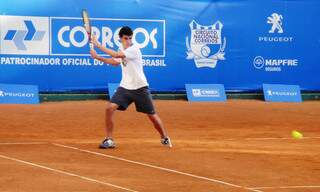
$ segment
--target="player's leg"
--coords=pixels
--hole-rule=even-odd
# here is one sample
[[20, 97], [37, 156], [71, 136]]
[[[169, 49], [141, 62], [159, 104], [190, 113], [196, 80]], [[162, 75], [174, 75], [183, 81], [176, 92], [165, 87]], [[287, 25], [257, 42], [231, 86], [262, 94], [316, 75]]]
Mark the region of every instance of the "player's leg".
[[167, 134], [162, 122], [160, 118], [157, 114], [147, 114], [148, 117], [153, 124], [154, 128], [158, 131], [162, 139], [163, 138], [167, 137]]
[[113, 130], [114, 126], [113, 117], [115, 112], [119, 106], [117, 104], [113, 103], [108, 103], [106, 107], [105, 114], [105, 125], [106, 137], [99, 146], [99, 148], [105, 149], [109, 148], [113, 148], [115, 147], [115, 143], [113, 139]]
[[148, 87], [143, 87], [137, 90], [131, 91], [132, 97], [136, 106], [136, 110], [139, 112], [145, 113], [153, 124], [154, 128], [158, 131], [161, 137], [161, 143], [167, 146], [172, 146], [171, 143], [170, 139], [168, 136], [166, 131], [160, 118], [156, 113], [154, 107], [150, 91]]
[[119, 106], [117, 104], [113, 103], [108, 103], [106, 108], [105, 115], [105, 125], [106, 137], [109, 138], [113, 138], [113, 132], [114, 124], [113, 117], [115, 112], [118, 108]]
[[172, 147], [171, 141], [167, 134], [167, 132], [159, 116], [160, 115], [154, 114], [148, 114], [148, 117], [153, 124], [154, 128], [158, 131], [161, 137], [161, 143], [166, 146], [171, 147]]
[[113, 117], [116, 110], [126, 110], [128, 106], [132, 103], [132, 99], [128, 96], [128, 90], [125, 89], [121, 87], [119, 87], [116, 92], [111, 99], [111, 102], [107, 104], [105, 115], [105, 123], [106, 137], [100, 145], [99, 147], [105, 149], [109, 148], [113, 148], [115, 147], [115, 143], [113, 139], [113, 135], [114, 125]]

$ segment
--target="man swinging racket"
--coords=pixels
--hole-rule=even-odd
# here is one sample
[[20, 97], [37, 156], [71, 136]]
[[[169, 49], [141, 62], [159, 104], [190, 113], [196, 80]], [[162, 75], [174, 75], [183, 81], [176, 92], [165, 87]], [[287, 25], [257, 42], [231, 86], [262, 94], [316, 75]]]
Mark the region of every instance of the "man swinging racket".
[[118, 52], [115, 51], [102, 46], [95, 37], [92, 37], [92, 43], [103, 52], [111, 56], [113, 58], [105, 58], [98, 55], [94, 49], [90, 50], [90, 53], [93, 58], [115, 66], [121, 65], [122, 73], [122, 78], [120, 85], [108, 104], [106, 110], [106, 137], [100, 145], [100, 148], [106, 149], [115, 147], [115, 143], [113, 139], [113, 129], [114, 127], [113, 116], [116, 110], [126, 110], [131, 103], [135, 103], [136, 110], [146, 114], [153, 124], [155, 129], [160, 133], [161, 138], [161, 142], [164, 146], [173, 147], [160, 118], [155, 111], [147, 81], [143, 71], [142, 56], [140, 50], [136, 45], [132, 43], [132, 37], [133, 33], [130, 27], [124, 25], [119, 32], [119, 36], [122, 44]]

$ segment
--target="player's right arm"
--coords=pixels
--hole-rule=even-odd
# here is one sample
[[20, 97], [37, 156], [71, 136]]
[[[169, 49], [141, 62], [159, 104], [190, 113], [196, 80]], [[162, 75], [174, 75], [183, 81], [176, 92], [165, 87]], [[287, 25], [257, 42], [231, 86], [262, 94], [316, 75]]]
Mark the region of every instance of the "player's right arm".
[[91, 57], [98, 60], [103, 62], [107, 64], [110, 64], [116, 66], [120, 64], [120, 62], [112, 58], [105, 58], [98, 55], [95, 50], [90, 50]]
[[92, 36], [92, 42], [96, 48], [97, 47], [99, 49], [103, 52], [109, 55], [114, 58], [125, 58], [125, 56], [123, 52], [122, 51], [118, 51], [118, 52], [111, 49], [105, 47], [100, 44], [97, 40], [95, 36]]

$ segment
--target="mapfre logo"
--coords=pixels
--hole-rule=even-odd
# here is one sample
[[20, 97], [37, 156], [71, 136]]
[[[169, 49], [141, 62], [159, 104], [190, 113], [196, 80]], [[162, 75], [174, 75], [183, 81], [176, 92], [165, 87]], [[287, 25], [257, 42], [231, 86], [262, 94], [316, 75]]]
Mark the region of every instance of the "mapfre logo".
[[48, 17], [41, 17], [19, 16], [0, 16], [0, 45], [1, 43], [0, 50], [0, 54], [24, 54], [29, 55], [27, 54], [48, 55], [49, 53], [49, 21]]
[[280, 72], [284, 69], [294, 68], [298, 67], [299, 63], [299, 60], [297, 59], [273, 59], [267, 58], [267, 59], [261, 56], [256, 56], [253, 61], [253, 67], [259, 70], [264, 70], [267, 72]]

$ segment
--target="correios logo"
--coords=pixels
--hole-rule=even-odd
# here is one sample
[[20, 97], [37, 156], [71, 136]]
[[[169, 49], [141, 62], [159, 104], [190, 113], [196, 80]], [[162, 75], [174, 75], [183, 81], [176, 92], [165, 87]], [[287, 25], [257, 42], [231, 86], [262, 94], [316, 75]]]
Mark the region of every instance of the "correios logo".
[[[59, 55], [82, 56], [89, 56], [88, 37], [86, 32], [83, 27], [82, 18], [78, 17], [43, 17], [21, 16], [0, 16], [0, 54], [42, 55]], [[165, 20], [143, 19], [117, 19], [95, 18], [91, 18], [92, 30], [99, 40], [103, 45], [117, 50], [120, 44], [118, 37], [118, 32], [122, 26], [127, 25], [131, 27], [134, 32], [133, 39], [133, 43], [137, 45], [141, 50], [143, 56], [148, 57], [165, 57]]]
[[215, 68], [219, 60], [225, 60], [226, 37], [222, 37], [222, 32], [223, 24], [219, 21], [218, 21], [212, 25], [208, 26], [204, 26], [197, 23], [194, 20], [189, 24], [191, 32], [191, 40], [187, 35], [186, 39], [187, 55], [186, 59], [193, 59], [197, 68], [206, 67]]
[[48, 33], [49, 25], [49, 19], [46, 17], [40, 17], [18, 16], [0, 16], [0, 45], [1, 43], [0, 50], [0, 54], [30, 54], [45, 55], [49, 53], [49, 31]]
[[266, 59], [261, 56], [258, 56], [254, 58], [253, 63], [254, 67], [259, 70], [263, 69], [268, 72], [281, 72], [284, 67], [288, 68], [297, 67], [299, 63], [298, 59]]
[[220, 93], [219, 90], [211, 89], [192, 89], [192, 93], [194, 97], [220, 97]]
[[[100, 43], [104, 46], [117, 50], [121, 43], [120, 43], [118, 34], [122, 26], [127, 25], [133, 29], [133, 43], [140, 48], [143, 56], [148, 57], [165, 57], [165, 20], [132, 19], [117, 19], [95, 18], [91, 18], [92, 30]], [[88, 55], [88, 36], [83, 26], [81, 18], [55, 17], [50, 17], [51, 23], [52, 45], [50, 51], [50, 55]]]
[[284, 19], [285, 19], [282, 14], [278, 13], [272, 13], [271, 15], [267, 17], [267, 19], [266, 23], [270, 25], [268, 28], [269, 28], [268, 35], [263, 36], [259, 36], [258, 39], [259, 42], [275, 42], [273, 43], [279, 42], [288, 43], [293, 42], [294, 38], [291, 36], [282, 36], [284, 35], [281, 35], [285, 33], [284, 26]]
[[27, 50], [25, 43], [25, 41], [41, 41], [43, 38], [46, 32], [47, 31], [36, 31], [34, 25], [31, 20], [24, 20], [25, 26], [26, 26], [26, 30], [8, 30], [4, 38], [4, 40], [8, 40], [10, 41], [12, 40], [18, 50]]
[[[87, 45], [88, 39], [87, 33], [83, 27], [79, 26], [73, 27], [71, 30], [70, 26], [63, 26], [58, 32], [58, 42], [64, 47], [68, 48], [72, 46], [81, 48]], [[158, 47], [158, 43], [156, 37], [158, 31], [155, 27], [150, 33], [146, 30], [142, 28], [137, 28], [133, 30], [133, 44], [135, 44], [140, 48], [142, 49], [146, 47], [150, 43], [153, 49], [157, 49]], [[112, 48], [120, 47], [121, 44], [119, 39], [118, 34], [121, 28], [121, 27], [117, 28], [114, 32], [111, 28], [107, 27], [102, 27], [102, 32], [96, 27], [92, 27], [92, 32], [96, 35], [97, 39], [101, 39], [102, 44]], [[82, 33], [82, 34], [84, 38], [80, 40], [75, 39], [76, 33]], [[144, 40], [142, 42], [138, 42], [137, 37], [140, 33], [143, 37], [144, 35]], [[65, 33], [69, 34], [69, 38], [64, 38], [65, 34]]]

